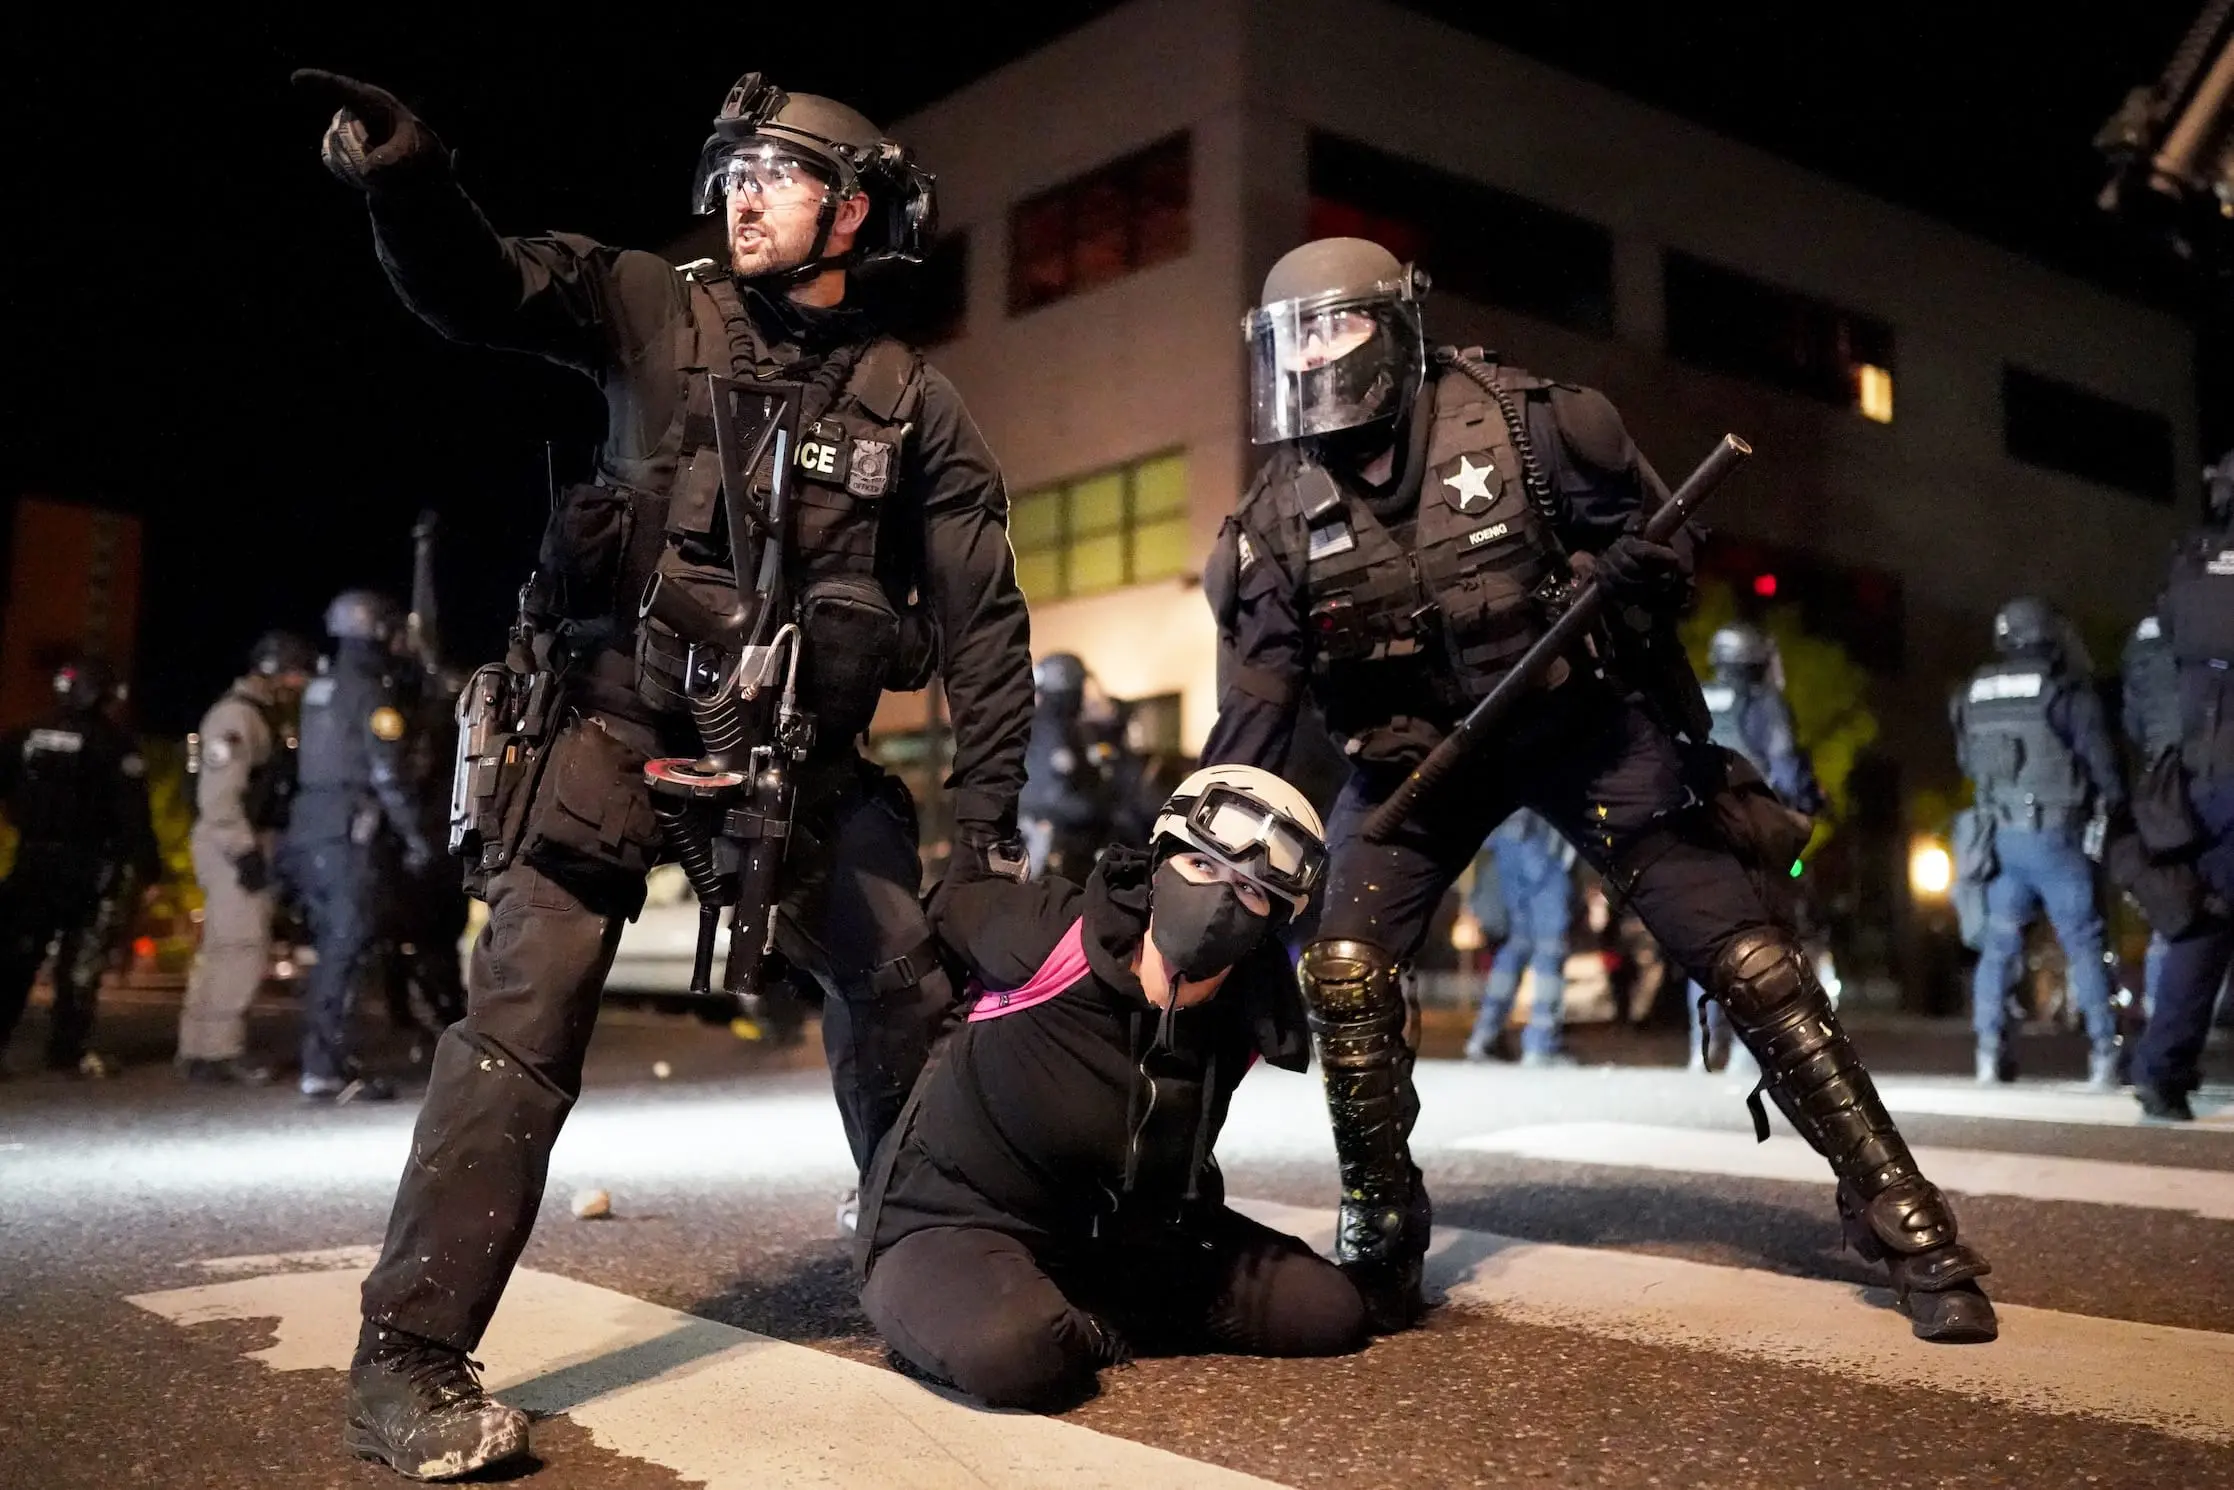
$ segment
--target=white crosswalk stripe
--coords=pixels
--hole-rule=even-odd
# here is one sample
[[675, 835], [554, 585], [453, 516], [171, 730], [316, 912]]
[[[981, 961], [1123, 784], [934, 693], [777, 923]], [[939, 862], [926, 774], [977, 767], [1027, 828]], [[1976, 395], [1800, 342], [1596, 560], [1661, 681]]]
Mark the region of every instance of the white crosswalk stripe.
[[[620, 1293], [533, 1269], [516, 1271], [480, 1352], [489, 1386], [506, 1401], [535, 1413], [565, 1413], [607, 1450], [658, 1465], [715, 1490], [775, 1490], [792, 1486], [903, 1485], [931, 1490], [1022, 1490], [1056, 1484], [1111, 1490], [1259, 1490], [1273, 1483], [1048, 1417], [972, 1409], [893, 1372], [656, 1306]], [[128, 1302], [184, 1326], [236, 1319], [273, 1319], [276, 1343], [250, 1356], [275, 1370], [345, 1369], [356, 1339], [361, 1266], [271, 1274], [133, 1296]], [[235, 1269], [221, 1258], [202, 1267], [222, 1275]]]
[[[1610, 1122], [1529, 1126], [1458, 1140], [1451, 1147], [1542, 1160], [1829, 1185], [1834, 1179], [1825, 1162], [1796, 1137], [1779, 1136], [1758, 1144], [1750, 1132], [1690, 1129]], [[1958, 1193], [2182, 1211], [2215, 1220], [2234, 1220], [2234, 1172], [2145, 1165], [2043, 1155], [1922, 1146], [1913, 1150], [1924, 1172], [1943, 1188]]]
[[[2022, 1083], [1988, 1086], [1952, 1081], [1879, 1080], [1876, 1085], [1888, 1108], [1897, 1114], [1977, 1118], [2114, 1127], [2154, 1127], [2130, 1093], [2091, 1093], [2078, 1084]], [[2180, 1125], [2180, 1131], [2234, 1135], [2234, 1093], [2224, 1088], [2207, 1088], [2190, 1099], [2199, 1120]]]

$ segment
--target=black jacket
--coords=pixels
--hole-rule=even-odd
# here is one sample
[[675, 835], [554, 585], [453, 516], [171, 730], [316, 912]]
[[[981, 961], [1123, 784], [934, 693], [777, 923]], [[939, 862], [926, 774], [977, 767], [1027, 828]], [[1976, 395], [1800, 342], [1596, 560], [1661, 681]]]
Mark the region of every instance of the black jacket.
[[161, 866], [150, 813], [145, 764], [136, 739], [100, 711], [55, 710], [30, 727], [0, 735], [0, 803], [19, 835], [17, 872], [90, 876], [105, 868], [132, 868], [145, 882], [159, 875]]
[[412, 789], [411, 762], [417, 720], [414, 701], [403, 682], [401, 664], [380, 645], [365, 641], [343, 641], [326, 669], [310, 681], [302, 697], [297, 788], [285, 837], [289, 845], [304, 846], [350, 841], [364, 847], [378, 840], [431, 850], [441, 840], [431, 837]]
[[[400, 295], [421, 318], [452, 339], [527, 352], [581, 372], [599, 383], [608, 408], [600, 469], [640, 485], [687, 398], [687, 370], [675, 365], [674, 348], [692, 319], [683, 273], [653, 253], [609, 247], [572, 234], [509, 238], [496, 233], [445, 168], [390, 172], [376, 178], [369, 200], [380, 261]], [[937, 636], [937, 659], [957, 736], [951, 782], [957, 823], [1003, 836], [1012, 831], [1033, 701], [1027, 611], [1015, 581], [1007, 531], [1007, 497], [996, 462], [950, 381], [927, 366], [920, 371], [920, 405], [900, 488], [920, 521], [921, 583]], [[861, 317], [817, 316], [748, 293], [754, 336], [772, 364], [788, 365], [830, 351], [824, 340], [863, 335]]]
[[1296, 980], [1282, 948], [1272, 938], [1242, 961], [1211, 1001], [1169, 1016], [1168, 1045], [1158, 1046], [1162, 1013], [1148, 1004], [1129, 965], [1146, 929], [1150, 861], [1143, 852], [1119, 846], [1108, 850], [1083, 890], [1059, 877], [1023, 884], [990, 879], [959, 888], [944, 905], [936, 930], [987, 988], [1023, 986], [1082, 916], [1090, 973], [1051, 1000], [959, 1028], [922, 1078], [873, 1168], [860, 1228], [868, 1260], [918, 1229], [962, 1224], [1016, 1235], [1041, 1256], [1079, 1257], [1101, 1244], [1155, 1242], [1224, 1198], [1211, 1152], [1234, 1090], [1257, 1056], [1294, 1071], [1304, 1068], [1309, 1047]]

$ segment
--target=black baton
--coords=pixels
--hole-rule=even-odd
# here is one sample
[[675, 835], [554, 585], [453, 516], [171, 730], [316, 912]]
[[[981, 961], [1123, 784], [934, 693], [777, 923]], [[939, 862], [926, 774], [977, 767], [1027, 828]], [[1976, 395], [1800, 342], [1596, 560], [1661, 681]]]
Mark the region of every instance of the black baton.
[[[1536, 686], [1565, 652], [1595, 624], [1606, 602], [1603, 586], [1594, 579], [1581, 587], [1569, 605], [1546, 632], [1368, 817], [1362, 830], [1367, 841], [1384, 842], [1395, 833], [1425, 794], [1434, 788], [1476, 748], [1480, 739], [1512, 709], [1518, 699]], [[1734, 434], [1725, 434], [1716, 447], [1648, 521], [1642, 535], [1653, 543], [1667, 543], [1713, 491], [1753, 451], [1750, 445]]]

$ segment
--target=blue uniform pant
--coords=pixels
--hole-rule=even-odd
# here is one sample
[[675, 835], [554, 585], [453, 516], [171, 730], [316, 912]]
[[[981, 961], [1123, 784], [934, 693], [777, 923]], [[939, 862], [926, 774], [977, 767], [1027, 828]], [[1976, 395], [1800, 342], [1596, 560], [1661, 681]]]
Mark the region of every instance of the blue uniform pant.
[[1536, 979], [1523, 1047], [1530, 1054], [1550, 1054], [1560, 1049], [1563, 1012], [1564, 968], [1573, 898], [1572, 882], [1555, 857], [1539, 849], [1539, 877], [1520, 882], [1507, 877], [1507, 866], [1521, 856], [1499, 852], [1500, 888], [1506, 904], [1511, 933], [1495, 954], [1468, 1047], [1486, 1049], [1495, 1041], [1511, 1012], [1524, 969], [1533, 967]]
[[[2212, 916], [2192, 935], [2165, 943], [2148, 1023], [2134, 1050], [2132, 1080], [2170, 1092], [2188, 1092], [2200, 1085], [2200, 1060], [2218, 993], [2234, 960], [2234, 922]], [[2209, 845], [2195, 865], [2205, 884], [2220, 897], [2234, 904], [2234, 786], [2213, 786], [2199, 781], [2191, 789], [2191, 802]]]
[[2100, 1054], [2114, 1048], [2116, 1035], [2106, 963], [2104, 922], [2096, 899], [2092, 866], [2072, 834], [1999, 827], [1994, 840], [1998, 871], [1986, 888], [1987, 926], [1974, 980], [1973, 1024], [1980, 1049], [1998, 1056], [2007, 1052], [2008, 991], [2015, 981], [2025, 930], [2034, 917], [2044, 909], [2065, 951], [2071, 993], [2082, 1015], [2093, 1048]]

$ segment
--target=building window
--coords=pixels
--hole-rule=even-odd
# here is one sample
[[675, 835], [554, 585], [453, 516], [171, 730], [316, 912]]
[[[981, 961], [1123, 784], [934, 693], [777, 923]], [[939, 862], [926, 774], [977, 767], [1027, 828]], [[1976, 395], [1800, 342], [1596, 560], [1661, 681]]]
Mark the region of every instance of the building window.
[[2123, 490], [2168, 505], [2174, 497], [2173, 431], [2166, 416], [2132, 407], [2011, 365], [2004, 365], [2003, 390], [2005, 449], [2015, 459]]
[[959, 338], [967, 329], [969, 258], [967, 233], [958, 230], [935, 239], [921, 264], [877, 265], [856, 273], [859, 301], [878, 323], [912, 346], [929, 349]]
[[1012, 313], [1030, 310], [1186, 253], [1190, 247], [1191, 155], [1189, 136], [1184, 132], [1018, 204], [1011, 214], [1009, 306]]
[[1855, 410], [1878, 422], [1890, 422], [1893, 413], [1894, 337], [1891, 326], [1875, 318], [1760, 281], [1743, 274], [1670, 249], [1665, 258], [1666, 329], [1669, 353], [1697, 366], [1745, 377]]
[[1905, 603], [1900, 576], [1889, 571], [1838, 563], [1811, 552], [1720, 533], [1699, 551], [1699, 580], [1727, 583], [1742, 614], [1757, 620], [1770, 608], [1793, 607], [1805, 632], [1840, 644], [1857, 664], [1881, 674], [1898, 674], [1903, 668], [1905, 640]]
[[1190, 559], [1190, 522], [1185, 452], [1176, 450], [1020, 494], [1013, 499], [1009, 527], [1020, 587], [1034, 604], [1183, 575]]
[[1425, 267], [1440, 290], [1601, 335], [1613, 330], [1612, 237], [1598, 224], [1338, 136], [1314, 133], [1309, 141], [1309, 237], [1358, 236], [1381, 244], [1399, 258]]

